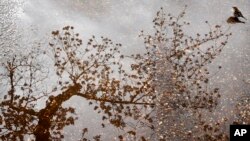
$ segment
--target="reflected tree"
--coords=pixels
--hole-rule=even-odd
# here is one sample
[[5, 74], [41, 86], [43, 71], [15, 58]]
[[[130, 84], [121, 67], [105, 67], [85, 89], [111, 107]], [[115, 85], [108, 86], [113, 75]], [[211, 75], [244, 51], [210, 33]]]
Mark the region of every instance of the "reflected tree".
[[[103, 127], [108, 123], [118, 128], [123, 129], [127, 127], [126, 122], [127, 117], [138, 120], [142, 119], [142, 113], [141, 110], [146, 109], [143, 113], [146, 114], [153, 108], [153, 95], [154, 89], [150, 84], [152, 78], [143, 72], [139, 73], [134, 70], [137, 65], [135, 61], [131, 65], [131, 69], [124, 68], [121, 62], [125, 57], [119, 52], [121, 44], [115, 44], [110, 39], [102, 37], [99, 42], [94, 36], [87, 42], [86, 48], [82, 46], [83, 42], [79, 37], [79, 33], [74, 33], [72, 26], [65, 26], [62, 31], [52, 31], [52, 39], [49, 45], [54, 57], [54, 65], [58, 81], [58, 85], [49, 91], [43, 91], [39, 90], [39, 83], [43, 83], [44, 78], [49, 77], [42, 67], [34, 61], [39, 56], [35, 51], [26, 56], [15, 56], [11, 61], [3, 62], [2, 65], [3, 73], [0, 75], [8, 81], [7, 85], [8, 91], [1, 103], [1, 138], [4, 140], [8, 139], [15, 140], [24, 140], [25, 135], [34, 135], [36, 140], [58, 140], [64, 137], [61, 132], [64, 127], [68, 125], [72, 125], [77, 118], [74, 114], [76, 110], [71, 107], [65, 108], [61, 105], [73, 96], [77, 96], [88, 100], [90, 105], [95, 104], [94, 110], [103, 115]], [[45, 99], [45, 107], [41, 109], [36, 109], [37, 104], [40, 99]], [[129, 129], [126, 133], [132, 135], [136, 135], [136, 131]], [[153, 121], [149, 118], [144, 118], [143, 120], [148, 122]], [[94, 137], [98, 141], [101, 137], [98, 135]], [[121, 135], [118, 137], [122, 140], [123, 136]], [[82, 131], [86, 132], [87, 128]]]
[[[148, 59], [149, 64], [154, 64], [148, 68], [154, 77], [154, 83], [157, 94], [157, 111], [156, 109], [157, 117], [155, 118], [157, 126], [156, 136], [157, 140], [169, 140], [173, 141], [186, 140], [228, 140], [228, 136], [222, 125], [225, 125], [226, 118], [221, 121], [216, 121], [212, 115], [218, 104], [221, 96], [219, 92], [219, 88], [213, 88], [210, 84], [210, 79], [214, 74], [209, 73], [208, 65], [212, 63], [215, 58], [219, 55], [228, 42], [231, 33], [228, 33], [228, 29], [224, 31], [221, 25], [211, 26], [207, 21], [204, 23], [208, 25], [208, 32], [203, 35], [200, 33], [188, 35], [185, 31], [190, 25], [190, 23], [183, 20], [185, 13], [185, 9], [178, 15], [166, 14], [164, 10], [162, 9], [157, 12], [156, 18], [153, 20], [155, 33], [151, 35], [147, 35], [142, 30], [141, 37], [143, 37], [149, 60]], [[218, 69], [222, 68], [218, 65]]]
[[[125, 55], [120, 52], [122, 45], [104, 37], [98, 38], [94, 36], [88, 40], [85, 46], [78, 33], [74, 33], [74, 27], [66, 26], [61, 30], [52, 31], [52, 35], [48, 49], [49, 55], [36, 50], [26, 55], [15, 55], [11, 59], [1, 62], [1, 79], [5, 84], [6, 91], [0, 91], [4, 95], [0, 105], [1, 109], [0, 120], [0, 136], [2, 140], [24, 140], [28, 136], [32, 136], [36, 141], [53, 140], [62, 140], [64, 136], [61, 131], [68, 125], [73, 125], [78, 118], [73, 107], [63, 107], [63, 104], [75, 96], [87, 101], [94, 106], [94, 111], [101, 115], [103, 121], [101, 125], [104, 129], [109, 124], [116, 128], [124, 130], [124, 134], [117, 136], [117, 140], [174, 140], [227, 140], [228, 136], [224, 128], [226, 118], [218, 120], [211, 116], [216, 109], [221, 96], [218, 88], [210, 86], [210, 79], [214, 74], [210, 73], [208, 67], [221, 52], [226, 45], [231, 35], [219, 25], [211, 26], [207, 21], [208, 33], [204, 34], [188, 35], [185, 31], [190, 24], [183, 20], [185, 9], [177, 16], [165, 13], [161, 7], [153, 21], [155, 33], [151, 35], [146, 34], [142, 31], [140, 35], [144, 40], [145, 48], [145, 53], [129, 55]], [[40, 56], [52, 56], [53, 68], [49, 69], [54, 71], [55, 76], [48, 72], [47, 67], [37, 61]], [[140, 127], [147, 127], [154, 136], [142, 134], [135, 128], [127, 123], [132, 121], [140, 123]], [[42, 86], [50, 76], [57, 80], [57, 85], [45, 90]], [[90, 132], [87, 126], [82, 131], [82, 141], [93, 140], [101, 140], [101, 135], [97, 135], [90, 139], [85, 136]], [[239, 122], [243, 122], [247, 119], [242, 118], [244, 113], [239, 113]], [[39, 108], [38, 103], [44, 103], [43, 107]], [[246, 111], [250, 112], [246, 105]]]

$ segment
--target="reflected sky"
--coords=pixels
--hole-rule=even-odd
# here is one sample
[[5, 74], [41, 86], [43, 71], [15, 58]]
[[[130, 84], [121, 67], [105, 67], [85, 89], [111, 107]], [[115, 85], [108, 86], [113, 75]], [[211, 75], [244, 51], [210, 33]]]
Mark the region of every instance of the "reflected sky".
[[[220, 24], [226, 29], [230, 27], [230, 30], [233, 34], [228, 44], [221, 54], [209, 68], [213, 71], [219, 64], [223, 68], [212, 79], [212, 85], [218, 85], [222, 89], [223, 99], [222, 110], [226, 109], [240, 94], [245, 92], [250, 88], [243, 81], [250, 81], [250, 67], [249, 63], [250, 59], [249, 55], [250, 53], [250, 21], [250, 1], [244, 0], [231, 0], [227, 1], [223, 0], [174, 0], [129, 0], [125, 1], [121, 0], [105, 0], [101, 1], [97, 0], [28, 0], [23, 2], [22, 8], [18, 14], [18, 25], [26, 35], [30, 34], [36, 36], [24, 36], [36, 40], [47, 39], [52, 30], [59, 29], [66, 25], [72, 25], [79, 31], [85, 42], [92, 35], [109, 37], [115, 41], [122, 43], [124, 47], [123, 51], [127, 54], [141, 52], [143, 45], [143, 41], [138, 37], [138, 33], [142, 30], [149, 33], [153, 30], [152, 25], [152, 19], [161, 6], [168, 12], [177, 15], [183, 9], [184, 5], [188, 5], [187, 12], [185, 20], [190, 22], [191, 26], [185, 30], [188, 34], [205, 33], [209, 30], [207, 26], [204, 22], [207, 21], [212, 25]], [[94, 125], [99, 120], [95, 113], [91, 109], [77, 110], [80, 117], [76, 124], [79, 130], [86, 125], [91, 125], [90, 131], [94, 130], [101, 133], [100, 127]], [[240, 8], [245, 17], [248, 19], [245, 24], [228, 25], [225, 20], [232, 15], [232, 6], [236, 6]], [[71, 132], [76, 127], [66, 127], [65, 133], [66, 140], [79, 137], [81, 131]], [[65, 103], [78, 107], [88, 107], [87, 104], [76, 98], [72, 98], [72, 101]]]

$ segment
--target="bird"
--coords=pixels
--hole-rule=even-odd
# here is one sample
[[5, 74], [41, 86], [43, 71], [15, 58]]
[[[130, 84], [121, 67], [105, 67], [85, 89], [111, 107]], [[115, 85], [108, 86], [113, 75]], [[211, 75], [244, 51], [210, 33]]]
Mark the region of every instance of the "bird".
[[227, 23], [231, 24], [240, 23], [246, 24], [244, 23], [246, 22], [240, 21], [238, 17], [230, 16], [232, 17], [230, 17], [227, 19]]
[[240, 10], [236, 7], [234, 6], [233, 8], [234, 12], [234, 16], [239, 18], [240, 17], [245, 18], [243, 19], [247, 20], [243, 15]]

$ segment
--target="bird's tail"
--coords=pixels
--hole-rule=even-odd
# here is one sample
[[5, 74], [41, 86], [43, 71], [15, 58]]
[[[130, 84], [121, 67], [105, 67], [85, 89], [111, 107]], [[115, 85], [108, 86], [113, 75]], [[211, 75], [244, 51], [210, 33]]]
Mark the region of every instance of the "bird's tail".
[[241, 21], [239, 22], [245, 24], [245, 22]]
[[243, 15], [242, 19], [243, 17], [246, 21], [247, 20]]

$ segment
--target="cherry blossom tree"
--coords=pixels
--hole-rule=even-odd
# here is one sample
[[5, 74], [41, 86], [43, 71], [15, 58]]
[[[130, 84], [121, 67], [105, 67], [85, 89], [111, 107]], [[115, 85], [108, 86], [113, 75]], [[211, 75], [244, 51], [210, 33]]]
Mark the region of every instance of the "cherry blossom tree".
[[[88, 100], [90, 105], [95, 104], [94, 110], [103, 115], [103, 127], [108, 123], [120, 129], [127, 127], [125, 117], [130, 117], [137, 120], [141, 119], [141, 115], [140, 111], [144, 109], [148, 109], [153, 107], [153, 95], [154, 89], [150, 84], [152, 79], [143, 72], [139, 73], [136, 71], [137, 63], [132, 64], [130, 69], [126, 70], [120, 62], [125, 58], [119, 51], [122, 44], [115, 44], [110, 39], [102, 37], [99, 42], [94, 36], [87, 42], [86, 48], [82, 46], [83, 43], [78, 33], [74, 33], [72, 26], [65, 26], [62, 31], [52, 31], [52, 39], [49, 45], [54, 57], [54, 66], [59, 84], [50, 91], [43, 91], [37, 90], [45, 78], [49, 77], [47, 72], [34, 60], [39, 56], [36, 52], [32, 52], [28, 55], [24, 56], [14, 56], [12, 60], [2, 63], [3, 72], [1, 76], [6, 79], [7, 83], [8, 92], [4, 95], [4, 99], [1, 103], [1, 139], [24, 140], [25, 135], [34, 135], [36, 140], [51, 140], [64, 138], [60, 131], [67, 125], [73, 124], [78, 117], [74, 116], [75, 110], [71, 107], [63, 108], [62, 104], [73, 96], [77, 96], [82, 98]], [[37, 102], [41, 99], [45, 99], [45, 107], [41, 109], [36, 109]], [[133, 135], [137, 133], [131, 129], [126, 132]], [[148, 118], [143, 121], [152, 121]], [[123, 138], [121, 135], [119, 138]]]
[[[150, 35], [146, 34], [142, 31], [141, 36], [143, 37], [149, 60], [153, 65], [149, 66], [150, 73], [154, 74], [154, 83], [157, 94], [156, 124], [157, 129], [156, 133], [156, 137], [159, 140], [185, 140], [189, 139], [194, 140], [228, 140], [228, 135], [222, 127], [225, 124], [226, 118], [221, 121], [213, 121], [214, 117], [210, 116], [216, 108], [219, 102], [221, 96], [218, 88], [212, 88], [210, 84], [210, 79], [214, 74], [209, 73], [208, 65], [212, 63], [215, 58], [219, 55], [228, 42], [230, 34], [227, 28], [224, 32], [222, 26], [218, 25], [212, 26], [206, 21], [209, 31], [202, 36], [200, 32], [193, 36], [187, 34], [184, 29], [187, 29], [190, 23], [183, 20], [185, 13], [185, 9], [178, 15], [166, 14], [163, 9], [157, 12], [156, 18], [153, 20], [155, 33]], [[218, 69], [222, 68], [218, 65]]]
[[[80, 37], [75, 31], [73, 26], [66, 26], [61, 30], [52, 31], [48, 49], [45, 52], [39, 49], [31, 51], [25, 55], [14, 55], [9, 59], [1, 62], [0, 76], [5, 90], [1, 91], [3, 98], [0, 104], [0, 136], [2, 140], [24, 140], [28, 135], [38, 141], [51, 140], [60, 140], [64, 138], [62, 131], [66, 126], [73, 125], [78, 118], [73, 107], [65, 107], [62, 105], [73, 97], [78, 97], [92, 105], [94, 109], [102, 118], [101, 127], [106, 128], [107, 124], [119, 129], [124, 130], [124, 134], [117, 135], [118, 140], [188, 140], [228, 140], [228, 135], [224, 126], [228, 124], [228, 118], [216, 119], [213, 114], [219, 104], [221, 95], [219, 89], [210, 85], [210, 78], [216, 74], [211, 74], [209, 66], [222, 51], [227, 44], [231, 35], [228, 29], [224, 30], [221, 25], [210, 25], [207, 21], [203, 24], [208, 24], [208, 33], [192, 35], [188, 35], [185, 30], [191, 25], [184, 20], [186, 8], [178, 16], [167, 14], [161, 7], [153, 21], [154, 25], [154, 34], [147, 34], [142, 31], [140, 35], [145, 45], [145, 53], [126, 55], [120, 52], [122, 45], [104, 37], [98, 38], [94, 36], [85, 42]], [[235, 108], [238, 113], [234, 123], [249, 123], [249, 102], [240, 102]], [[47, 66], [38, 59], [44, 56], [51, 56], [53, 67], [49, 69], [54, 71], [55, 76], [50, 73]], [[47, 89], [43, 89], [43, 85], [51, 77], [56, 80], [57, 84]], [[82, 141], [90, 140], [86, 136], [91, 130], [87, 127], [82, 130]], [[142, 127], [147, 128], [149, 132], [142, 134], [138, 129]], [[92, 140], [102, 140], [101, 135], [97, 134]], [[133, 127], [127, 123], [132, 122], [141, 124]], [[39, 108], [38, 103], [45, 105]], [[125, 61], [130, 66], [124, 65]], [[222, 67], [218, 65], [218, 71]]]

